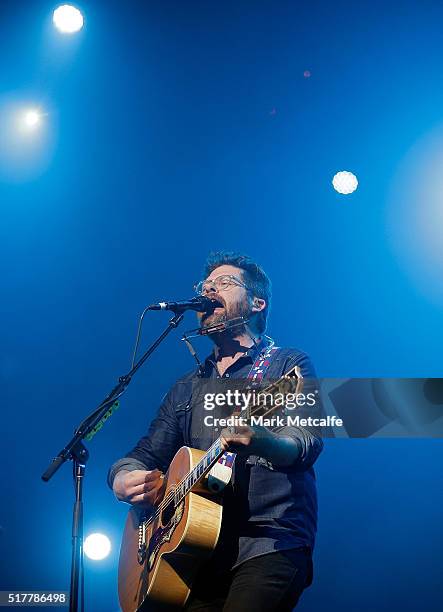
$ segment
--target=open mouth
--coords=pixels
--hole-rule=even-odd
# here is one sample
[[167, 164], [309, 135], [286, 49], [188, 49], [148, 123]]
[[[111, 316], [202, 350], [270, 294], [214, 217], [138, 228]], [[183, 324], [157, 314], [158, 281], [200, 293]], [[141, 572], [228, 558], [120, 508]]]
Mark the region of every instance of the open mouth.
[[220, 310], [225, 308], [224, 304], [220, 301], [216, 299], [211, 299], [211, 301], [213, 304], [214, 311], [216, 310]]
[[202, 320], [208, 319], [210, 317], [215, 314], [221, 315], [219, 314], [224, 311], [225, 311], [225, 306], [222, 301], [221, 301], [217, 299], [213, 298], [211, 299], [212, 305], [212, 309], [208, 310], [207, 312], [202, 314]]

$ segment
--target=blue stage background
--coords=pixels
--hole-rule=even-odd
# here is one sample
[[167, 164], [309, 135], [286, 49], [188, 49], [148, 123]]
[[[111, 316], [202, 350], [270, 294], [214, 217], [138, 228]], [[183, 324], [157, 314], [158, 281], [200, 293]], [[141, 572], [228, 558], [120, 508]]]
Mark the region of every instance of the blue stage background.
[[[278, 343], [299, 347], [311, 355], [320, 376], [441, 376], [442, 318], [441, 249], [420, 260], [427, 243], [423, 224], [412, 223], [425, 200], [407, 198], [423, 186], [428, 138], [442, 150], [443, 4], [430, 0], [396, 3], [339, 1], [182, 1], [121, 2], [97, 0], [80, 4], [87, 20], [83, 32], [65, 39], [51, 29], [51, 2], [2, 3], [0, 14], [1, 122], [14, 104], [35, 102], [47, 112], [37, 134], [13, 149], [12, 136], [5, 128], [0, 137], [2, 304], [2, 479], [0, 588], [20, 590], [69, 589], [72, 487], [70, 464], [45, 485], [39, 477], [79, 421], [98, 403], [130, 363], [138, 315], [148, 302], [189, 297], [210, 249], [242, 250], [261, 262], [273, 280], [274, 296], [269, 331]], [[441, 604], [442, 490], [442, 440], [328, 440], [317, 466], [320, 512], [315, 584], [303, 596], [299, 611], [438, 610]], [[191, 357], [175, 333], [135, 379], [116, 414], [91, 444], [85, 493], [85, 529], [107, 532], [114, 546], [109, 559], [99, 563], [85, 560], [87, 610], [110, 612], [118, 609], [116, 590], [118, 547], [127, 508], [115, 501], [105, 482], [108, 466], [127, 451], [146, 428], [166, 390], [183, 371], [192, 367]], [[342, 197], [332, 189], [331, 178], [339, 169], [355, 172], [361, 184], [354, 194]], [[146, 318], [143, 345], [160, 332], [169, 316], [153, 313]], [[441, 234], [441, 211], [426, 221]], [[437, 186], [426, 184], [442, 205]], [[196, 323], [189, 313], [183, 331]], [[203, 339], [200, 352], [210, 350]]]

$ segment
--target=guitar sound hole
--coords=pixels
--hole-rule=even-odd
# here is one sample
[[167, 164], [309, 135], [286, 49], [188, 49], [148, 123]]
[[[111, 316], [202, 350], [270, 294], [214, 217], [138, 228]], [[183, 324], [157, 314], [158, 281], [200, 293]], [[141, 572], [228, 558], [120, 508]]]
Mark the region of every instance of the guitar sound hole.
[[173, 517], [175, 512], [175, 507], [174, 502], [172, 499], [167, 505], [164, 509], [161, 516], [161, 522], [164, 526], [165, 525], [169, 524]]

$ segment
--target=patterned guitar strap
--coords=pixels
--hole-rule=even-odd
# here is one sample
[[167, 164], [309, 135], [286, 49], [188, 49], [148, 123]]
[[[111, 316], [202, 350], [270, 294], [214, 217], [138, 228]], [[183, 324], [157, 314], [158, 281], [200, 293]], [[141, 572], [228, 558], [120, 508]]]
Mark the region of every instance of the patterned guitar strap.
[[[208, 486], [213, 492], [218, 492], [224, 489], [231, 479], [236, 453], [227, 451], [226, 450], [208, 474]], [[274, 341], [271, 339], [270, 343], [259, 353], [248, 374], [247, 379], [249, 382], [247, 389], [250, 389], [261, 383], [270, 365], [272, 360], [279, 348], [274, 345]]]

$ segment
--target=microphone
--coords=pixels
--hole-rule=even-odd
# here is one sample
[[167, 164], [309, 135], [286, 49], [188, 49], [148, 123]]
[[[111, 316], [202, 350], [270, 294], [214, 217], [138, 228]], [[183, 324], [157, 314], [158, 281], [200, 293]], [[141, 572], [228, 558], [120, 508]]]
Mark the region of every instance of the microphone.
[[168, 310], [177, 313], [183, 312], [187, 310], [191, 310], [199, 312], [205, 312], [207, 313], [213, 311], [218, 306], [222, 306], [222, 304], [216, 300], [212, 300], [204, 296], [197, 296], [187, 300], [168, 302], [161, 302], [148, 306], [146, 310]]

